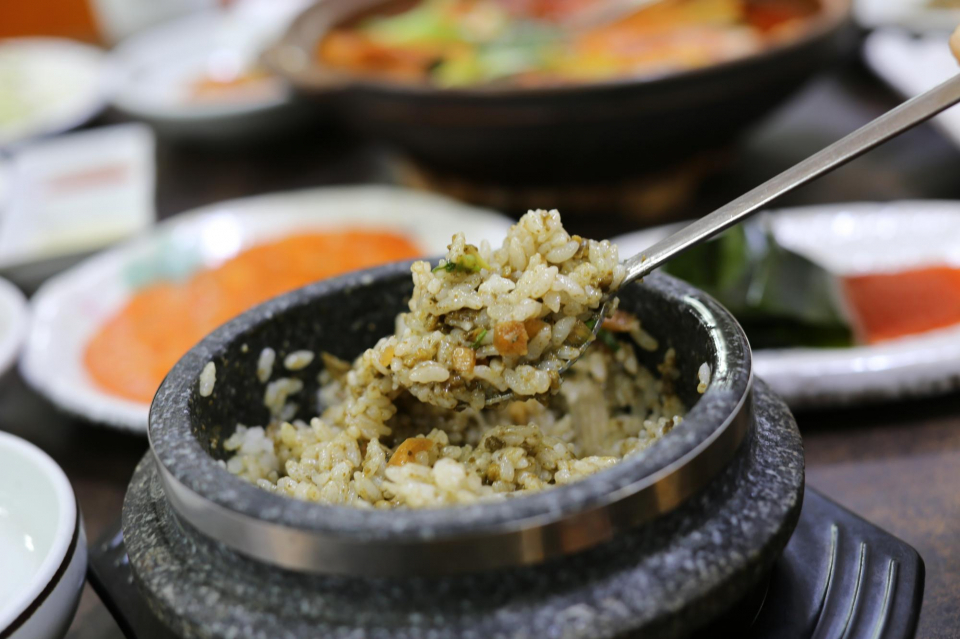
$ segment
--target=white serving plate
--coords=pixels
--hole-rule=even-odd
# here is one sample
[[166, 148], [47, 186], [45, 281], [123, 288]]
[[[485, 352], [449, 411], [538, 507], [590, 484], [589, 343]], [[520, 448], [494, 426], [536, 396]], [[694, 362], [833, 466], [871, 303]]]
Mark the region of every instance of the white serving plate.
[[[840, 276], [941, 264], [960, 266], [960, 202], [936, 201], [904, 201], [892, 203], [855, 203], [787, 209], [766, 213], [779, 243], [810, 258]], [[960, 325], [879, 344], [840, 349], [806, 348], [755, 351], [754, 370], [793, 407], [831, 406], [936, 394], [960, 389]], [[632, 255], [666, 236], [677, 224], [616, 237], [622, 257]]]
[[[863, 53], [866, 62], [873, 72], [906, 98], [912, 98], [944, 82], [960, 72], [960, 66], [949, 50], [948, 37], [944, 32], [917, 37], [901, 29], [888, 28], [878, 30], [869, 35], [864, 44]], [[934, 118], [932, 122], [955, 144], [960, 145], [960, 107], [955, 106]], [[960, 23], [960, 10], [956, 20], [949, 21], [950, 30]]]
[[0, 431], [0, 636], [16, 639], [57, 639], [65, 634], [76, 611], [85, 578], [87, 555], [85, 535], [75, 496], [67, 477], [55, 462], [36, 446], [12, 435]]
[[853, 7], [855, 20], [863, 26], [869, 29], [894, 26], [906, 28], [920, 32], [935, 32], [946, 33], [953, 30], [960, 21], [960, 9], [929, 7], [930, 0], [856, 0]]
[[11, 147], [32, 138], [59, 133], [83, 124], [99, 112], [105, 104], [111, 84], [111, 77], [105, 55], [100, 49], [67, 39], [49, 38], [13, 38], [0, 41], [0, 100], [24, 105], [16, 108], [19, 116], [0, 119], [0, 149]]
[[8, 281], [0, 278], [0, 377], [9, 371], [15, 362], [27, 333], [29, 316], [27, 303], [26, 299], [19, 289]]
[[512, 222], [502, 215], [435, 196], [393, 187], [365, 186], [314, 189], [246, 198], [207, 206], [163, 222], [147, 234], [95, 256], [46, 282], [31, 300], [32, 322], [20, 363], [21, 374], [30, 385], [62, 409], [98, 423], [145, 434], [149, 405], [112, 396], [95, 386], [81, 362], [85, 346], [96, 330], [128, 301], [137, 288], [159, 270], [175, 277], [218, 264], [255, 244], [283, 237], [297, 231], [342, 228], [372, 228], [402, 233], [421, 246], [425, 255], [442, 255], [455, 232], [462, 232], [475, 241], [486, 240], [499, 245]]
[[199, 102], [189, 99], [189, 86], [209, 69], [223, 74], [255, 64], [264, 47], [280, 34], [301, 3], [247, 3], [231, 8], [205, 11], [166, 23], [137, 34], [119, 44], [110, 55], [117, 70], [117, 90], [113, 98], [114, 106], [133, 117], [147, 121], [164, 134], [210, 140], [235, 140], [271, 132], [289, 125], [294, 109], [291, 90], [278, 77], [268, 80], [269, 89], [264, 95], [244, 100]]
[[78, 262], [95, 251], [141, 232], [155, 222], [154, 187], [156, 175], [154, 134], [148, 126], [136, 122], [109, 126], [100, 126], [31, 142], [18, 150], [0, 169], [0, 181], [11, 185], [4, 197], [4, 186], [0, 183], [0, 276], [9, 279], [28, 292], [35, 290], [43, 280]]

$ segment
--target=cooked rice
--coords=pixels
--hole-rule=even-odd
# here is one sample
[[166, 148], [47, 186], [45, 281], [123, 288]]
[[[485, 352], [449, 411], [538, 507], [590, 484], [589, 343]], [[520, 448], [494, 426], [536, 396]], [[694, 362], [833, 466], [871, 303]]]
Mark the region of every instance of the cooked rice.
[[444, 260], [433, 270], [426, 261], [413, 264], [414, 291], [409, 312], [401, 316], [401, 326], [396, 335], [385, 338], [372, 349], [371, 364], [423, 402], [452, 409], [460, 403], [482, 409], [487, 395], [512, 391], [516, 396], [536, 397], [559, 387], [559, 368], [575, 357], [592, 332], [586, 323], [594, 317], [606, 293], [617, 289], [625, 274], [614, 245], [569, 235], [563, 228], [557, 211], [528, 212], [509, 232], [501, 248], [492, 251], [485, 243], [478, 248], [466, 243], [462, 234], [455, 235]]
[[287, 355], [284, 360], [284, 365], [287, 370], [293, 371], [300, 370], [310, 365], [314, 358], [314, 353], [308, 350], [299, 350]]
[[[232, 454], [226, 468], [269, 491], [306, 500], [366, 507], [428, 507], [494, 500], [573, 482], [612, 465], [624, 457], [643, 450], [681, 421], [684, 408], [672, 389], [677, 376], [674, 351], [668, 349], [658, 378], [639, 364], [634, 348], [614, 340], [591, 348], [559, 382], [558, 368], [592, 335], [586, 322], [594, 316], [606, 293], [616, 289], [625, 276], [614, 245], [567, 235], [556, 212], [529, 212], [511, 230], [500, 249], [467, 245], [462, 235], [455, 236], [445, 260], [434, 270], [425, 261], [413, 264], [414, 289], [409, 312], [398, 315], [396, 332], [362, 354], [351, 366], [325, 353], [319, 398], [323, 413], [308, 423], [293, 420], [304, 384], [295, 378], [270, 379], [275, 354], [260, 353], [257, 374], [266, 385], [264, 401], [273, 418], [267, 427], [239, 427], [223, 446]], [[611, 321], [611, 330], [629, 337], [642, 348], [653, 351], [658, 346], [636, 318], [620, 312]], [[485, 409], [483, 402], [488, 390], [513, 391], [518, 400]], [[299, 350], [283, 358], [287, 370], [314, 359]]]
[[271, 347], [266, 347], [261, 352], [258, 359], [257, 372], [258, 378], [261, 383], [266, 383], [272, 375], [272, 371], [276, 356], [276, 352]]
[[212, 393], [215, 385], [216, 377], [216, 368], [214, 362], [208, 362], [203, 369], [199, 377], [199, 394], [203, 397], [209, 397]]
[[698, 382], [697, 391], [701, 394], [705, 393], [710, 384], [711, 376], [711, 370], [709, 365], [705, 362], [700, 367], [698, 371]]

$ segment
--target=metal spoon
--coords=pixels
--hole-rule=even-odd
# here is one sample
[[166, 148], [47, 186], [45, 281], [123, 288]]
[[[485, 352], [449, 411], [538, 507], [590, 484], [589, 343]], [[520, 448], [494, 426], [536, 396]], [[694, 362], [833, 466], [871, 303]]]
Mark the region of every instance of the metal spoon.
[[[627, 272], [621, 286], [643, 278], [676, 256], [740, 222], [781, 196], [835, 169], [948, 108], [960, 102], [960, 73], [942, 84], [906, 102], [819, 152], [745, 194], [623, 262]], [[606, 300], [593, 319], [593, 338], [584, 343], [576, 357], [566, 362], [560, 369], [561, 374], [570, 368], [594, 341], [603, 321], [607, 304]], [[512, 391], [487, 397], [486, 405], [490, 406], [512, 398]], [[960, 28], [953, 37], [955, 53], [960, 60]]]

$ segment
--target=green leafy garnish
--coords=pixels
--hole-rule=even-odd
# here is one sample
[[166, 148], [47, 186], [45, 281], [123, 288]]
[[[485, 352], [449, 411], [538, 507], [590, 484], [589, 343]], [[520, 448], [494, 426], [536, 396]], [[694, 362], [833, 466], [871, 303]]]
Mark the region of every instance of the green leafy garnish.
[[460, 34], [456, 23], [449, 14], [449, 2], [445, 0], [428, 0], [415, 7], [397, 15], [374, 17], [363, 22], [360, 30], [370, 36], [374, 41], [387, 46], [400, 46], [430, 43], [440, 43], [459, 42]]
[[463, 271], [476, 273], [484, 269], [490, 269], [490, 265], [477, 252], [476, 254], [466, 253], [456, 264], [456, 268]]
[[670, 261], [665, 268], [667, 272], [691, 283], [715, 297], [735, 315], [745, 330], [754, 348], [783, 348], [803, 346], [822, 347], [840, 347], [853, 345], [853, 332], [840, 298], [841, 294], [836, 277], [814, 262], [778, 244], [765, 221], [761, 218], [733, 228], [716, 239], [696, 247]]
[[618, 351], [621, 346], [620, 342], [615, 338], [611, 332], [601, 328], [596, 335], [598, 339], [614, 352]]
[[449, 261], [440, 265], [431, 270], [435, 273], [442, 271], [451, 272], [457, 271], [468, 273], [477, 273], [484, 269], [490, 269], [490, 266], [479, 253], [478, 249], [474, 246], [468, 244], [465, 249], [465, 253], [459, 261]]
[[431, 272], [437, 273], [441, 271], [452, 272], [457, 266], [456, 262], [446, 262], [433, 268]]
[[477, 338], [472, 345], [473, 350], [478, 350], [482, 345], [484, 339], [488, 333], [488, 329], [482, 329]]

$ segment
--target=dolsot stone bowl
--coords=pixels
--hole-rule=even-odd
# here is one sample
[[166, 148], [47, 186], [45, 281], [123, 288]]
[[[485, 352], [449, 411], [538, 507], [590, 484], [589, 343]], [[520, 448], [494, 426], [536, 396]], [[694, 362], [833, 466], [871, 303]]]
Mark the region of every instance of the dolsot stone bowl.
[[[750, 349], [745, 335], [731, 315], [709, 296], [668, 276], [656, 275], [620, 291], [621, 307], [638, 314], [661, 346], [656, 353], [638, 353], [653, 371], [667, 348], [675, 348], [680, 375], [675, 388], [689, 409], [686, 419], [648, 450], [577, 483], [497, 503], [424, 510], [368, 510], [303, 502], [268, 493], [230, 474], [218, 461], [228, 456], [221, 446], [238, 424], [267, 424], [269, 414], [263, 404], [264, 385], [256, 377], [257, 358], [265, 346], [276, 349], [278, 362], [289, 352], [306, 349], [352, 359], [393, 329], [395, 314], [405, 309], [412, 287], [408, 263], [399, 263], [316, 283], [258, 306], [218, 329], [187, 353], [163, 382], [151, 408], [149, 431], [151, 446], [166, 497], [179, 519], [190, 528], [244, 556], [285, 569], [311, 573], [333, 573], [370, 576], [455, 573], [535, 564], [583, 551], [672, 510], [701, 492], [726, 468], [754, 424]], [[318, 356], [308, 368], [283, 373], [303, 380], [298, 417], [309, 419], [318, 412], [315, 400], [321, 361]], [[216, 382], [211, 396], [199, 395], [199, 374], [210, 361], [216, 364]], [[706, 361], [713, 375], [706, 394], [697, 394], [698, 369]]]

